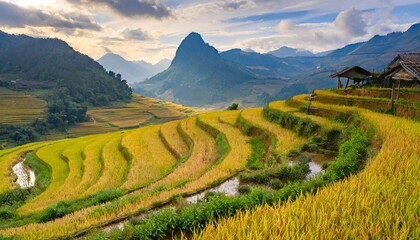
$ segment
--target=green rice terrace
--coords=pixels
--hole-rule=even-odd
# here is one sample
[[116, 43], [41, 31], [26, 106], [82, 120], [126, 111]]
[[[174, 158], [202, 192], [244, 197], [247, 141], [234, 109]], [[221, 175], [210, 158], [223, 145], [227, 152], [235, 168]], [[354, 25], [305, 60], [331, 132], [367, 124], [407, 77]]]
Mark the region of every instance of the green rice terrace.
[[[316, 97], [308, 106], [310, 94], [294, 96], [286, 101], [273, 101], [263, 108], [209, 112], [192, 115], [192, 110], [178, 106], [176, 114], [163, 110], [166, 103], [154, 102], [149, 104], [147, 112], [134, 110], [143, 102], [138, 101], [112, 111], [108, 109], [92, 109], [88, 113], [95, 120], [84, 125], [94, 124], [107, 125], [109, 132], [68, 139], [32, 143], [0, 151], [0, 239], [55, 239], [59, 238], [112, 239], [268, 239], [274, 236], [280, 239], [420, 239], [420, 200], [418, 195], [420, 170], [420, 93], [416, 90], [401, 89], [401, 93], [392, 110], [388, 89], [368, 89], [324, 90], [315, 91]], [[172, 120], [168, 122], [137, 127], [150, 118]], [[69, 131], [75, 136], [79, 136], [79, 126]], [[33, 115], [42, 114], [43, 102], [39, 101], [39, 111]], [[31, 98], [22, 93], [16, 98]]]

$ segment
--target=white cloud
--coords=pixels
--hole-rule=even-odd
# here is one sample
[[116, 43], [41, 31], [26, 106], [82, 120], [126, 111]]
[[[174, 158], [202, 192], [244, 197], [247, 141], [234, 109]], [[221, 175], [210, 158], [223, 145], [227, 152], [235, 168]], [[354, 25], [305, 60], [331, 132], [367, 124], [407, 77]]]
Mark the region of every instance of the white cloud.
[[281, 33], [284, 32], [289, 32], [293, 30], [293, 25], [294, 25], [291, 20], [281, 20], [277, 26], [279, 30]]
[[363, 12], [354, 8], [353, 8], [346, 10], [339, 13], [335, 21], [334, 20], [334, 24], [337, 30], [339, 30], [347, 36], [351, 37], [356, 36], [362, 36], [366, 34], [366, 30], [367, 24], [365, 20], [364, 19]]
[[[389, 32], [406, 30], [412, 23], [420, 20], [419, 16], [399, 14], [398, 16], [393, 16], [393, 7], [418, 2], [418, 0], [401, 0], [397, 1], [377, 0], [357, 0], [347, 1], [325, 0], [296, 0], [292, 1], [280, 0], [170, 0], [135, 0], [153, 7], [144, 12], [129, 8], [128, 2], [132, 0], [0, 0], [0, 3], [5, 2], [12, 3], [35, 12], [41, 12], [72, 23], [79, 22], [84, 29], [54, 28], [44, 23], [25, 25], [18, 22], [1, 27], [5, 31], [13, 33], [24, 33], [39, 37], [55, 37], [63, 39], [76, 49], [95, 58], [101, 57], [106, 48], [121, 55], [130, 60], [142, 59], [156, 63], [162, 58], [172, 58], [178, 45], [187, 34], [193, 31], [201, 33], [206, 42], [221, 50], [236, 48], [250, 48], [262, 52], [270, 51], [285, 45], [292, 47], [307, 49], [318, 52], [344, 46], [349, 43], [366, 40], [376, 34], [384, 34]], [[264, 15], [289, 11], [307, 11], [308, 15], [296, 18], [277, 20], [234, 22], [226, 21], [233, 18], [242, 19], [256, 15]], [[335, 21], [320, 23], [303, 23], [305, 19], [339, 13]], [[87, 28], [89, 21], [99, 26], [102, 31], [97, 31]], [[120, 17], [125, 13], [132, 17]]]

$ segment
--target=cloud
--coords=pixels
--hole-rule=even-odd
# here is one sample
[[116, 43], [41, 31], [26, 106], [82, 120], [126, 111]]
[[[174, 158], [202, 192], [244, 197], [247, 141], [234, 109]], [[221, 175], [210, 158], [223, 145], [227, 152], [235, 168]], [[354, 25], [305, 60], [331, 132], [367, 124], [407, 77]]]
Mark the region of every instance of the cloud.
[[9, 27], [22, 28], [27, 26], [40, 27], [52, 27], [56, 28], [77, 29], [87, 29], [97, 31], [101, 30], [100, 26], [92, 21], [89, 17], [83, 15], [79, 15], [74, 13], [70, 14], [62, 14], [56, 13], [54, 14], [46, 13], [40, 10], [21, 7], [13, 4], [4, 2], [0, 2], [0, 25]]
[[363, 12], [354, 8], [353, 8], [346, 10], [339, 13], [335, 21], [334, 20], [334, 24], [340, 31], [348, 36], [362, 36], [366, 34], [366, 30], [367, 24], [364, 20], [363, 17]]
[[143, 41], [152, 39], [150, 35], [146, 32], [140, 29], [125, 29], [122, 33], [125, 39], [135, 40], [139, 41]]
[[281, 20], [278, 25], [279, 26], [277, 26], [280, 32], [289, 32], [293, 30], [293, 26], [294, 26], [292, 22], [293, 21], [287, 20]]
[[158, 0], [66, 0], [73, 4], [96, 5], [103, 5], [108, 7], [115, 12], [120, 15], [126, 17], [150, 17], [158, 19], [162, 19], [170, 16], [171, 14], [169, 8], [164, 5]]
[[248, 2], [244, 0], [240, 1], [228, 1], [221, 4], [222, 8], [225, 9], [232, 10], [236, 10], [247, 4]]

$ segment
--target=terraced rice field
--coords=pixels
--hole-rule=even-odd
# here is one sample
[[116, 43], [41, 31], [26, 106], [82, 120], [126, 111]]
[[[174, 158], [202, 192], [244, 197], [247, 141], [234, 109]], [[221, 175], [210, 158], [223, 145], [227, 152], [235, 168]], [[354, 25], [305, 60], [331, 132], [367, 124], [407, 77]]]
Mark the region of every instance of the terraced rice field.
[[297, 136], [294, 132], [286, 129], [281, 128], [277, 125], [266, 120], [263, 116], [261, 108], [250, 108], [252, 109], [247, 109], [241, 112], [241, 117], [242, 117], [253, 126], [257, 127], [274, 135], [276, 142], [275, 151], [279, 154], [286, 154], [290, 151], [298, 147], [304, 143], [305, 139]]
[[68, 135], [72, 137], [77, 137], [86, 135], [110, 132], [128, 128], [134, 128], [145, 125], [157, 123], [161, 123], [183, 118], [197, 113], [197, 110], [179, 105], [146, 97], [134, 93], [132, 102], [113, 107], [99, 108], [89, 108], [87, 114], [91, 119], [91, 121], [82, 123], [72, 127], [68, 131]]
[[43, 100], [31, 94], [27, 93], [23, 91], [12, 91], [8, 89], [0, 87], [0, 124], [25, 124], [30, 123], [37, 118], [42, 119], [46, 117], [46, 101]]
[[[45, 222], [34, 221], [14, 227], [0, 229], [0, 235], [24, 239], [44, 239], [73, 236], [139, 215], [150, 209], [162, 206], [177, 199], [186, 197], [216, 185], [247, 169], [247, 161], [253, 152], [252, 137], [244, 134], [237, 124], [242, 121], [268, 135], [274, 144], [274, 151], [284, 158], [293, 150], [298, 149], [310, 139], [296, 135], [295, 131], [283, 128], [266, 119], [261, 108], [254, 108], [236, 111], [224, 111], [205, 113], [180, 120], [133, 129], [58, 141], [31, 144], [12, 149], [0, 150], [0, 194], [14, 188], [10, 167], [24, 152], [33, 151], [51, 170], [51, 183], [45, 191], [23, 203], [16, 211], [17, 216], [30, 216], [43, 213], [45, 209], [63, 201], [73, 201], [90, 196], [102, 196], [104, 189], [118, 192], [115, 197], [82, 208]], [[327, 129], [343, 128], [345, 124], [323, 117], [325, 111], [346, 112], [357, 112], [362, 120], [373, 126], [382, 143], [379, 153], [369, 161], [365, 170], [342, 181], [332, 184], [314, 193], [302, 195], [296, 200], [277, 206], [264, 206], [238, 213], [234, 216], [209, 225], [202, 231], [196, 232], [193, 237], [204, 239], [239, 239], [314, 238], [340, 239], [353, 238], [419, 238], [418, 211], [420, 207], [416, 190], [420, 187], [418, 179], [420, 172], [419, 160], [420, 126], [418, 122], [354, 107], [349, 107], [317, 102], [313, 103], [315, 116], [297, 111], [301, 105], [307, 104], [307, 95], [299, 95], [286, 102], [282, 101], [270, 103], [268, 107], [288, 113], [299, 118], [307, 118]], [[154, 102], [150, 111], [154, 116], [165, 117], [158, 105], [166, 107], [168, 103]], [[119, 110], [114, 112], [116, 117], [123, 114]], [[105, 115], [105, 111], [97, 111], [98, 116]], [[181, 114], [190, 110], [181, 108]]]
[[[277, 237], [287, 239], [295, 238], [302, 239], [310, 238], [319, 239], [350, 239], [354, 238], [383, 239], [416, 239], [420, 237], [419, 211], [420, 207], [418, 193], [412, 189], [419, 189], [420, 151], [418, 145], [420, 141], [420, 123], [409, 120], [361, 109], [315, 103], [315, 107], [346, 111], [358, 111], [362, 119], [373, 125], [383, 141], [382, 147], [377, 156], [370, 160], [365, 170], [359, 174], [325, 188], [313, 195], [303, 195], [294, 202], [288, 202], [280, 206], [263, 206], [253, 210], [242, 212], [233, 217], [208, 226], [204, 231], [196, 235], [196, 239], [229, 239], [233, 237], [240, 239], [268, 239]], [[302, 100], [302, 96], [296, 98]]]

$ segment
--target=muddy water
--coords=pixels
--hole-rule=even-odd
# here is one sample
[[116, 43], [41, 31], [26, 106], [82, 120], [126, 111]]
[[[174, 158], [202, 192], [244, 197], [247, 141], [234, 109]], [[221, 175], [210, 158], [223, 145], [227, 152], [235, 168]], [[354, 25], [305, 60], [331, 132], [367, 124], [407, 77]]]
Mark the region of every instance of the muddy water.
[[21, 187], [19, 188], [29, 188], [34, 186], [35, 184], [35, 173], [24, 165], [24, 161], [26, 160], [23, 160], [23, 161], [16, 164], [12, 169], [14, 173], [17, 177], [16, 183]]
[[186, 202], [192, 204], [192, 203], [196, 203], [204, 198], [206, 193], [208, 192], [221, 193], [227, 196], [235, 196], [239, 194], [238, 192], [239, 180], [236, 176], [235, 178], [229, 180], [225, 182], [218, 186], [203, 192], [191, 196], [186, 198]]

